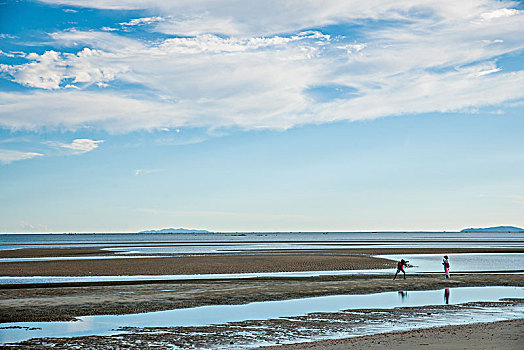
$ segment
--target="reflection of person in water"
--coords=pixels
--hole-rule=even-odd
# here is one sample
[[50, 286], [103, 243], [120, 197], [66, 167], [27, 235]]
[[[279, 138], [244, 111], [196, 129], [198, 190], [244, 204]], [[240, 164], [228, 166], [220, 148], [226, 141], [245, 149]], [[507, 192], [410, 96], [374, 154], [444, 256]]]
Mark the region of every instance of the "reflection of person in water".
[[407, 291], [398, 291], [398, 293], [401, 298], [402, 302], [404, 302], [407, 297]]
[[445, 304], [449, 304], [450, 291], [449, 288], [446, 288], [444, 292], [444, 296]]

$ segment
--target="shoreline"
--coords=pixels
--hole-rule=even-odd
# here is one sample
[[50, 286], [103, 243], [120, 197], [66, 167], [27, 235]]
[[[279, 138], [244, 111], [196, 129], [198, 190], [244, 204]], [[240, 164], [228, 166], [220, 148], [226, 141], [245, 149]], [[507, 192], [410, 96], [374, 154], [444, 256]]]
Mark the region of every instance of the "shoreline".
[[524, 287], [522, 275], [511, 274], [489, 275], [464, 275], [453, 275], [452, 280], [444, 280], [441, 275], [410, 275], [406, 280], [402, 279], [392, 280], [392, 276], [330, 276], [297, 278], [260, 278], [232, 280], [144, 281], [65, 284], [34, 285], [30, 286], [20, 285], [13, 289], [6, 285], [0, 287], [0, 323], [13, 322], [74, 320], [76, 317], [90, 315], [128, 314], [212, 305], [230, 305], [273, 300], [284, 300], [333, 295], [354, 294], [364, 294], [397, 291], [438, 290], [455, 287], [500, 286], [513, 286]]
[[[79, 247], [53, 248], [53, 246], [58, 244], [46, 244], [47, 248], [19, 248], [4, 250], [0, 250], [0, 258], [54, 257], [67, 256], [100, 255], [116, 255], [116, 251], [104, 250], [115, 246], [124, 245], [124, 247], [118, 247], [131, 249], [136, 245], [160, 248], [171, 247], [190, 247], [213, 246], [225, 244], [278, 243], [298, 243], [313, 244], [321, 246], [324, 245], [340, 244], [340, 242], [332, 241], [334, 242], [324, 241], [298, 242], [294, 241], [276, 242], [255, 241], [253, 242], [217, 242], [210, 244], [201, 244], [197, 243], [187, 244], [177, 244], [179, 243], [167, 244], [166, 242], [139, 244], [141, 242], [127, 243], [119, 243], [105, 244], [99, 247]], [[408, 247], [369, 247], [363, 248], [362, 245], [370, 245], [367, 243], [353, 243], [349, 242], [340, 248], [310, 249], [259, 249], [247, 251], [240, 251], [240, 253], [273, 253], [280, 252], [287, 253], [291, 252], [302, 253], [306, 252], [315, 253], [336, 253], [377, 255], [386, 254], [427, 254], [480, 253], [524, 253], [524, 248], [516, 247], [492, 248], [458, 247], [459, 248], [433, 247], [420, 247], [416, 248]], [[204, 253], [201, 255], [235, 255], [231, 253]], [[376, 243], [371, 245], [382, 245], [383, 243]], [[31, 244], [23, 244], [26, 246]]]
[[[91, 247], [61, 248], [30, 248], [0, 251], [0, 258], [30, 257], [80, 257], [85, 260], [62, 260], [7, 262], [0, 263], [1, 274], [14, 277], [45, 276], [108, 276], [143, 275], [148, 276], [210, 274], [355, 270], [389, 268], [392, 274], [342, 275], [303, 277], [269, 277], [168, 280], [101, 281], [85, 282], [11, 284], [0, 285], [0, 323], [52, 321], [73, 321], [82, 316], [132, 314], [216, 305], [236, 305], [267, 301], [278, 301], [311, 297], [389, 292], [405, 292], [427, 290], [442, 290], [443, 296], [445, 288], [466, 287], [508, 286], [524, 287], [523, 274], [501, 273], [478, 274], [454, 273], [451, 279], [445, 280], [442, 273], [411, 273], [407, 270], [407, 279], [392, 280], [396, 265], [395, 261], [369, 256], [383, 254], [524, 253], [523, 248], [363, 248], [357, 246], [350, 248], [299, 250], [261, 250], [219, 254], [185, 255], [179, 256], [118, 259], [113, 252]], [[359, 320], [393, 322], [399, 317], [409, 320], [423, 315], [429, 323], [433, 317], [452, 317], [458, 313], [486, 306], [503, 313], [510, 301], [465, 306], [443, 305], [385, 310], [364, 310], [360, 313], [314, 314], [289, 320], [285, 318], [263, 321], [250, 321], [198, 328], [166, 327], [167, 344], [181, 342], [182, 346], [207, 345], [216, 341], [227, 347], [230, 335], [221, 333], [231, 327], [240, 334], [254, 325], [264, 326], [270, 333], [269, 338], [293, 333], [297, 322], [305, 322], [321, 335], [326, 324], [321, 319], [332, 317], [334, 328], [339, 324], [337, 317], [350, 325]], [[333, 350], [352, 348], [406, 349], [431, 348], [431, 344], [449, 344], [440, 338], [447, 328], [443, 327], [352, 338], [287, 345], [274, 348]], [[74, 338], [57, 338], [50, 341], [60, 348], [70, 348], [70, 341], [81, 347], [121, 346], [122, 338], [108, 336], [93, 336]], [[166, 341], [155, 328], [147, 329], [137, 328], [122, 337], [131, 341], [148, 342]], [[524, 319], [499, 324], [507, 328], [510, 339], [505, 345], [515, 345], [515, 328], [523, 327]], [[492, 328], [468, 324], [464, 334], [481, 334]], [[463, 348], [468, 346], [467, 341], [452, 334], [449, 345], [459, 344]], [[39, 348], [41, 339], [34, 339], [17, 345]], [[202, 339], [194, 335], [201, 331], [210, 334], [220, 333], [217, 337]], [[312, 338], [311, 334], [304, 333], [300, 339]], [[88, 259], [104, 255], [105, 259]], [[240, 336], [235, 335], [235, 341], [242, 341]], [[404, 342], [405, 337], [417, 342]], [[426, 343], [423, 339], [434, 339]], [[514, 303], [524, 304], [522, 300]]]
[[[145, 256], [140, 253], [140, 260], [133, 258], [133, 254], [126, 254], [123, 260], [117, 253], [97, 248], [86, 248], [29, 248], [0, 251], [0, 259], [35, 258], [46, 258], [50, 260], [20, 261], [10, 261], [0, 262], [0, 275], [7, 277], [53, 276], [72, 276], [175, 275], [223, 274], [256, 273], [324, 271], [394, 269], [396, 265], [395, 261], [378, 257], [376, 255], [423, 254], [451, 254], [524, 253], [524, 248], [360, 248], [297, 250], [259, 250], [221, 253], [187, 254], [166, 254]], [[54, 257], [59, 258], [67, 257], [67, 260], [53, 260]]]
[[524, 319], [502, 321], [482, 323], [474, 323], [449, 327], [448, 326], [417, 329], [400, 332], [384, 333], [347, 338], [317, 341], [266, 347], [258, 347], [262, 350], [291, 350], [296, 349], [329, 350], [359, 349], [412, 350], [423, 348], [431, 350], [444, 349], [473, 349], [477, 350], [490, 349], [522, 349], [524, 345]]
[[[522, 309], [524, 300], [511, 298], [496, 302], [472, 302], [459, 305], [432, 305], [413, 307], [399, 307], [391, 309], [356, 309], [311, 313], [286, 317], [266, 318], [257, 320], [233, 321], [226, 323], [187, 326], [175, 321], [175, 325], [151, 326], [137, 324], [124, 326], [115, 317], [108, 328], [102, 326], [102, 334], [83, 335], [79, 333], [67, 331], [61, 336], [44, 338], [44, 334], [26, 338], [19, 343], [7, 345], [10, 349], [17, 348], [47, 349], [112, 348], [119, 348], [125, 344], [140, 347], [150, 344], [160, 348], [164, 348], [176, 346], [182, 348], [229, 348], [231, 344], [256, 348], [262, 344], [273, 345], [273, 349], [285, 348], [296, 349], [310, 348], [320, 350], [360, 349], [364, 348], [395, 349], [419, 349], [421, 345], [425, 346], [432, 345], [448, 349], [464, 348], [481, 349], [519, 349], [522, 342], [522, 324], [524, 315], [519, 311], [519, 317], [505, 315]], [[103, 328], [116, 330], [116, 334], [104, 334]], [[24, 324], [20, 326], [8, 325], [9, 328], [26, 328]], [[450, 320], [448, 325], [443, 325], [442, 319]], [[308, 338], [318, 340], [305, 342]]]
[[[0, 285], [0, 322], [36, 321], [41, 320], [71, 320], [79, 316], [135, 313], [210, 305], [240, 304], [268, 300], [281, 300], [339, 294], [364, 294], [388, 291], [441, 289], [449, 287], [472, 286], [524, 286], [522, 274], [501, 273], [493, 274], [464, 274], [454, 273], [451, 280], [444, 280], [442, 274], [414, 274], [407, 271], [407, 280], [392, 280], [396, 265], [395, 261], [372, 257], [367, 254], [378, 253], [420, 252], [435, 254], [445, 252], [459, 252], [471, 253], [520, 251], [524, 249], [476, 248], [456, 248], [452, 249], [432, 248], [390, 248], [386, 249], [359, 249], [325, 250], [308, 253], [300, 252], [271, 254], [258, 251], [232, 255], [221, 254], [213, 255], [158, 257], [134, 259], [70, 260], [58, 261], [6, 262], [0, 263], [1, 275], [15, 277], [44, 276], [108, 276], [143, 275], [148, 276], [285, 272], [355, 270], [391, 268], [391, 274], [299, 277], [271, 277], [164, 280], [104, 281], [15, 284]], [[21, 249], [2, 252], [13, 257], [44, 254], [48, 256], [88, 256], [102, 253], [107, 255], [107, 251], [87, 247], [68, 249], [55, 248], [35, 249]]]

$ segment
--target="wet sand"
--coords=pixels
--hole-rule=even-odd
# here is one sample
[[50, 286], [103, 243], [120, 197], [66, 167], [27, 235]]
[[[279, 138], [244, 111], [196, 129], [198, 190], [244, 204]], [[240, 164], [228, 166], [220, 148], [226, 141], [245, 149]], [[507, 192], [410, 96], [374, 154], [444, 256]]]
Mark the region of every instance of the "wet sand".
[[[252, 254], [263, 254], [290, 253], [301, 254], [307, 253], [324, 254], [357, 254], [374, 255], [397, 254], [442, 254], [465, 253], [524, 253], [524, 248], [417, 248], [361, 248], [361, 244], [355, 244], [354, 247], [335, 249], [305, 249], [295, 250], [285, 249], [274, 250], [262, 249], [249, 251]], [[68, 257], [92, 255], [97, 255], [110, 256], [115, 254], [114, 252], [100, 248], [77, 247], [73, 248], [53, 248], [53, 244], [49, 244], [46, 248], [26, 248], [7, 250], [0, 250], [0, 258], [25, 258], [48, 257]], [[182, 245], [178, 244], [152, 243], [148, 243], [147, 246], [156, 247], [175, 247], [180, 246], [187, 247], [210, 246], [201, 244]], [[331, 245], [327, 242], [299, 242], [302, 243], [313, 243], [316, 245]], [[122, 245], [130, 245], [130, 243], [116, 243], [105, 247], [106, 248]], [[218, 254], [198, 254], [203, 256], [210, 255], [216, 256]], [[270, 242], [250, 242], [253, 243], [272, 243]], [[224, 244], [235, 244], [232, 242], [224, 242]], [[238, 255], [236, 254], [219, 254], [222, 255]], [[285, 242], [288, 243], [300, 243], [298, 242]], [[128, 249], [132, 250], [132, 246]], [[242, 254], [250, 254], [245, 252]]]
[[99, 248], [34, 248], [0, 251], [0, 258], [59, 257], [94, 257], [103, 256], [108, 259], [69, 260], [12, 262], [0, 262], [1, 276], [97, 276], [120, 275], [170, 275], [281, 272], [314, 271], [347, 270], [375, 269], [394, 268], [395, 263], [389, 260], [371, 257], [370, 255], [389, 254], [410, 254], [419, 253], [432, 254], [475, 253], [524, 253], [523, 248], [447, 248], [360, 248], [293, 251], [272, 251], [262, 250], [231, 254], [205, 254], [197, 256], [180, 256], [131, 259], [111, 259], [114, 253]]
[[[73, 320], [77, 317], [87, 315], [125, 314], [193, 307], [205, 305], [227, 305], [269, 300], [281, 300], [325, 295], [356, 294], [406, 290], [425, 290], [467, 286], [524, 286], [523, 274], [454, 274], [451, 280], [444, 280], [441, 274], [413, 275], [408, 272], [406, 280], [392, 280], [395, 262], [366, 256], [373, 254], [453, 253], [514, 252], [522, 253], [524, 249], [482, 249], [400, 248], [394, 249], [372, 248], [351, 249], [295, 251], [272, 253], [265, 251], [250, 252], [246, 254], [189, 256], [160, 258], [48, 261], [0, 263], [0, 274], [4, 276], [66, 276], [186, 274], [337, 270], [392, 268], [390, 276], [336, 276], [293, 278], [271, 278], [178, 281], [134, 281], [17, 285], [0, 285], [0, 322]], [[523, 320], [489, 325], [453, 326], [453, 330], [465, 329], [453, 333], [445, 328], [440, 328], [341, 340], [293, 345], [297, 348], [330, 349], [363, 348], [431, 348], [436, 344], [441, 348], [474, 348], [479, 349], [490, 348], [505, 349], [522, 348], [522, 336], [514, 332], [523, 329]], [[112, 255], [107, 251], [88, 247], [64, 249], [23, 249], [0, 252], [0, 258], [69, 256]], [[98, 340], [86, 340], [86, 345], [94, 344], [101, 339], [94, 337]], [[499, 330], [501, 336], [497, 337], [495, 330]], [[485, 342], [478, 342], [484, 336]]]
[[425, 290], [472, 286], [524, 286], [524, 280], [520, 274], [474, 275], [454, 275], [451, 280], [446, 280], [440, 275], [408, 275], [406, 280], [400, 279], [393, 281], [391, 276], [332, 276], [301, 278], [263, 278], [232, 280], [154, 281], [113, 282], [24, 285], [13, 286], [7, 285], [0, 286], [0, 322], [72, 320], [76, 317], [86, 315], [123, 314], [165, 310], [210, 305], [228, 305], [271, 300], [280, 300], [329, 295], [374, 293], [390, 291]]
[[[108, 335], [79, 336], [71, 338], [33, 338], [12, 346], [0, 347], [2, 349], [101, 349], [144, 348], [204, 348], [208, 349], [255, 348], [264, 344], [290, 344], [313, 339], [329, 339], [347, 337], [367, 331], [374, 331], [376, 335], [347, 339], [305, 343], [284, 346], [283, 348], [301, 349], [311, 347], [318, 349], [375, 348], [383, 343], [387, 348], [400, 349], [417, 349], [425, 346], [443, 344], [445, 349], [468, 348], [492, 349], [507, 348], [519, 348], [522, 339], [517, 332], [522, 326], [522, 321], [497, 323], [495, 327], [482, 324], [463, 326], [449, 326], [437, 328], [404, 332], [408, 328], [434, 324], [435, 320], [447, 319], [460, 323], [479, 317], [496, 314], [500, 317], [514, 307], [523, 307], [523, 299], [509, 299], [501, 302], [481, 303], [470, 303], [459, 306], [455, 305], [440, 305], [420, 307], [403, 307], [391, 309], [368, 309], [321, 313], [312, 313], [303, 316], [285, 317], [262, 320], [251, 320], [201, 326], [125, 327], [115, 326], [120, 334]], [[280, 349], [274, 345], [272, 349]]]
[[369, 336], [305, 343], [263, 348], [267, 350], [283, 350], [300, 349], [323, 350], [364, 349], [386, 349], [391, 350], [400, 349], [404, 350], [419, 349], [474, 349], [478, 350], [491, 349], [524, 349], [524, 319], [516, 320], [443, 327], [415, 330], [403, 332], [380, 334]]
[[[408, 279], [392, 281], [396, 262], [370, 257], [364, 253], [399, 253], [414, 250], [409, 248], [384, 250], [344, 249], [334, 254], [330, 249], [314, 253], [256, 253], [229, 255], [211, 255], [156, 258], [51, 261], [15, 262], [0, 263], [1, 276], [88, 276], [133, 275], [208, 274], [241, 273], [369, 269], [391, 268], [391, 276], [334, 276], [299, 278], [272, 278], [173, 281], [161, 280], [11, 285], [0, 285], [0, 322], [59, 320], [70, 320], [83, 315], [118, 314], [145, 312], [218, 304], [238, 304], [256, 301], [277, 300], [339, 294], [357, 294], [401, 290], [422, 290], [461, 286], [524, 285], [524, 280], [520, 274], [453, 275], [452, 280], [444, 280], [441, 274], [429, 275], [413, 275], [408, 272]], [[86, 247], [82, 248], [46, 248], [22, 249], [3, 252], [5, 257], [52, 256], [72, 256], [107, 255], [107, 251]], [[507, 252], [507, 249], [460, 249], [445, 251], [476, 252]], [[415, 250], [426, 253], [443, 253], [441, 248]]]
[[47, 257], [62, 257], [85, 256], [110, 255], [114, 253], [100, 249], [94, 248], [83, 248], [30, 248], [7, 250], [0, 251], [0, 258], [24, 258]]
[[166, 275], [199, 274], [248, 273], [290, 271], [319, 271], [393, 268], [395, 263], [390, 260], [356, 255], [306, 255], [302, 254], [286, 255], [249, 255], [188, 256], [184, 257], [120, 259], [49, 261], [11, 262], [0, 263], [1, 276], [97, 276], [120, 275]]

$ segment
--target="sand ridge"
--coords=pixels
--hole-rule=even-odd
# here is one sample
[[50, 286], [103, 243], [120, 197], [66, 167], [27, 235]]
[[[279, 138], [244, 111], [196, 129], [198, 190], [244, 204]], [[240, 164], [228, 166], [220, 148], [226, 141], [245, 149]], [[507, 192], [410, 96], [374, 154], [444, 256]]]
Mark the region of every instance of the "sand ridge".
[[229, 255], [144, 258], [134, 259], [117, 259], [50, 261], [8, 262], [0, 263], [0, 269], [3, 276], [99, 276], [118, 275], [161, 275], [238, 273], [314, 271], [373, 269], [393, 268], [395, 263], [390, 260], [356, 255], [333, 255], [281, 254], [279, 255]]

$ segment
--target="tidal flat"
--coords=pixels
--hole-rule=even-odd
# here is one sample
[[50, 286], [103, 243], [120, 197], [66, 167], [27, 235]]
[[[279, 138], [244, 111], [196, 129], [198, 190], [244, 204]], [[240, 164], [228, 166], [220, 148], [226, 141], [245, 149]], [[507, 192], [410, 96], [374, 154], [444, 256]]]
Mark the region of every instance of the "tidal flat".
[[[38, 333], [28, 326], [31, 322], [70, 321], [78, 327], [87, 327], [87, 336], [57, 337], [45, 339], [45, 335], [18, 343], [18, 347], [34, 349], [88, 347], [103, 348], [149, 346], [216, 348], [247, 348], [297, 343], [299, 347], [327, 348], [339, 346], [333, 339], [363, 337], [378, 333], [398, 332], [450, 325], [457, 327], [474, 323], [521, 319], [524, 305], [520, 298], [487, 302], [480, 299], [473, 303], [446, 305], [443, 301], [445, 290], [463, 287], [490, 287], [503, 286], [524, 288], [523, 271], [500, 271], [500, 266], [493, 266], [492, 271], [473, 273], [452, 272], [452, 278], [445, 281], [443, 274], [431, 272], [415, 273], [417, 268], [407, 269], [407, 278], [394, 280], [395, 262], [376, 255], [455, 254], [490, 254], [507, 255], [508, 259], [520, 257], [524, 251], [519, 242], [512, 242], [511, 246], [479, 247], [458, 246], [454, 247], [363, 247], [356, 244], [352, 247], [338, 247], [332, 242], [324, 249], [318, 249], [322, 242], [314, 241], [307, 244], [301, 241], [300, 249], [268, 249], [268, 245], [282, 248], [279, 242], [246, 243], [243, 250], [193, 254], [191, 244], [174, 245], [164, 242], [147, 244], [147, 249], [141, 249], [130, 242], [117, 245], [125, 245], [124, 252], [112, 250], [115, 245], [105, 244], [98, 247], [80, 244], [65, 246], [46, 245], [14, 247], [0, 251], [0, 268], [4, 279], [15, 278], [15, 283], [0, 284], [0, 343], [9, 343], [9, 335], [18, 332], [29, 335]], [[392, 292], [399, 298], [412, 297], [418, 291], [437, 291], [438, 299], [434, 305], [397, 307], [392, 309], [376, 310], [367, 309], [330, 312], [308, 312], [303, 316], [292, 315], [260, 320], [249, 320], [194, 326], [168, 326], [157, 327], [120, 325], [116, 334], [90, 334], [86, 320], [93, 316], [138, 314], [195, 308], [293, 300], [330, 296], [361, 295]], [[35, 276], [48, 278], [71, 277], [79, 280], [50, 283], [31, 283]], [[271, 276], [271, 273], [303, 272], [302, 277]], [[173, 246], [187, 250], [160, 256]], [[188, 279], [162, 279], [174, 274]], [[325, 271], [318, 275], [306, 275], [312, 271]], [[23, 283], [16, 283], [16, 278], [29, 278]], [[293, 242], [286, 242], [285, 247], [289, 248]], [[502, 325], [513, 327], [510, 321]], [[355, 275], [351, 271], [365, 271]], [[83, 280], [90, 275], [93, 280]], [[234, 273], [236, 278], [227, 278]]]

